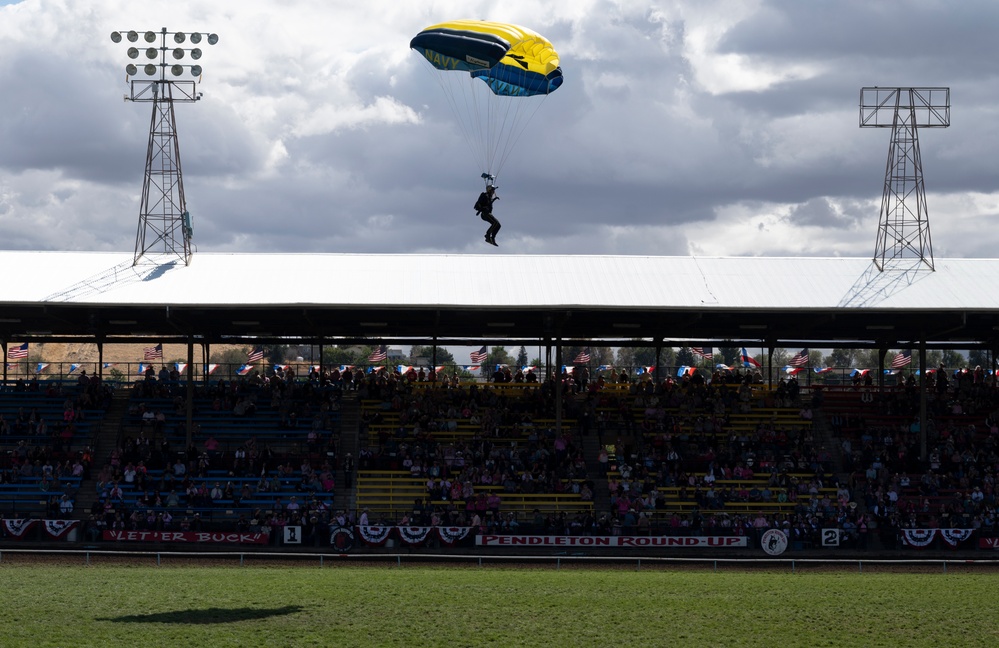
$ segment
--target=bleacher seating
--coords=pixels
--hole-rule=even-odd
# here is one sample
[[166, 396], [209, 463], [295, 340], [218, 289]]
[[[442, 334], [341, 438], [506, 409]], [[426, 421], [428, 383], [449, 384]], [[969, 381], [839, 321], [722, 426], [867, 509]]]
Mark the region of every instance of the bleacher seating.
[[40, 477], [29, 477], [19, 476], [17, 483], [0, 483], [0, 517], [7, 518], [42, 517], [46, 516], [55, 517], [65, 516], [59, 509], [63, 494], [75, 505], [76, 495], [82, 480], [78, 477], [68, 476], [46, 480]]
[[[575, 403], [567, 398], [563, 420], [563, 439], [555, 438], [554, 393], [543, 385], [524, 383], [445, 386], [426, 383], [403, 384], [396, 392], [361, 400], [361, 456], [356, 505], [376, 515], [397, 519], [416, 510], [459, 511], [471, 515], [483, 508], [478, 500], [491, 494], [500, 496], [500, 514], [522, 516], [538, 511], [547, 514], [592, 512], [592, 484], [586, 484], [585, 468], [572, 465], [579, 452], [574, 431], [578, 426]], [[444, 477], [464, 483], [465, 492], [460, 497], [435, 492]], [[480, 479], [487, 465], [493, 480]], [[471, 507], [466, 496], [473, 494]]]
[[90, 449], [100, 428], [111, 393], [110, 387], [86, 381], [32, 381], [17, 380], [0, 386], [0, 517], [56, 517], [67, 515], [60, 505], [64, 495], [70, 505], [74, 505], [82, 477], [90, 463]]
[[[394, 519], [426, 506], [466, 511], [469, 503], [466, 499], [428, 499], [427, 479], [412, 477], [408, 471], [361, 471], [358, 476], [357, 508], [368, 509], [373, 515]], [[583, 500], [580, 494], [571, 492], [553, 493], [537, 493], [505, 492], [502, 486], [490, 486], [476, 485], [475, 494], [496, 494], [500, 499], [499, 510], [501, 514], [514, 513], [522, 518], [536, 510], [546, 513], [557, 512], [570, 513], [593, 512], [593, 501]]]
[[[107, 403], [103, 388], [87, 389], [74, 382], [51, 381], [39, 384], [36, 389], [16, 389], [9, 384], [0, 388], [0, 452], [6, 455], [17, 450], [19, 445], [48, 448], [61, 459], [92, 445], [94, 436], [99, 430]], [[9, 466], [5, 459], [0, 459], [0, 467]]]
[[[334, 450], [340, 427], [339, 391], [330, 389], [305, 389], [299, 382], [276, 397], [272, 388], [243, 381], [221, 389], [216, 386], [198, 386], [193, 403], [193, 443], [200, 448], [211, 438], [218, 446], [218, 450], [229, 457], [251, 437], [258, 446], [268, 445], [271, 450], [292, 457]], [[125, 427], [135, 436], [149, 437], [157, 444], [164, 442], [175, 448], [184, 448], [187, 440], [186, 391], [181, 384], [159, 386], [151, 393], [140, 380], [133, 388]]]

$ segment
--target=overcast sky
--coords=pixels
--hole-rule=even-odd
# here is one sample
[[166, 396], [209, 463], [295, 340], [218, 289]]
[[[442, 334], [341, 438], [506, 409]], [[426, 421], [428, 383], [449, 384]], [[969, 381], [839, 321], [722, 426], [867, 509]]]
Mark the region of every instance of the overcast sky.
[[[919, 132], [935, 257], [993, 257], [998, 236], [999, 168], [995, 154], [999, 92], [995, 62], [999, 4], [993, 0], [877, 2], [578, 0], [551, 1], [305, 0], [86, 0], [0, 1], [0, 248], [133, 251], [151, 105], [123, 102], [127, 43], [111, 43], [112, 30], [217, 31], [220, 43], [205, 50], [201, 103], [176, 106], [187, 199], [199, 252], [291, 252], [852, 256], [872, 256], [891, 131], [858, 128], [858, 94], [862, 86], [950, 86], [953, 126]], [[500, 174], [500, 248], [484, 245], [484, 225], [470, 208], [482, 186], [476, 162], [425, 60], [409, 48], [409, 39], [426, 26], [462, 17], [517, 23], [547, 36], [560, 54], [565, 84], [542, 102]]]

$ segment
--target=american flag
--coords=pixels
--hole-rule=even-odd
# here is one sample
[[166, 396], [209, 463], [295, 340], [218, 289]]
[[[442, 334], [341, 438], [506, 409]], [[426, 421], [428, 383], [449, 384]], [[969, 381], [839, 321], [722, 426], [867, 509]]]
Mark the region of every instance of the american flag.
[[28, 343], [26, 342], [16, 347], [12, 347], [8, 349], [8, 359], [22, 359], [28, 357]]
[[162, 343], [161, 343], [153, 347], [148, 347], [144, 348], [144, 361], [150, 361], [155, 360], [163, 358]]
[[252, 363], [260, 361], [264, 358], [264, 351], [262, 346], [255, 346], [248, 354], [247, 363]]
[[482, 346], [478, 351], [474, 351], [470, 353], [470, 358], [471, 362], [476, 363], [482, 363], [488, 358], [487, 346]]
[[788, 364], [792, 367], [803, 367], [808, 365], [809, 361], [809, 352], [808, 348], [805, 348], [792, 357]]
[[379, 345], [376, 349], [372, 351], [368, 358], [368, 362], [375, 363], [385, 361], [387, 358], [387, 345]]
[[894, 357], [891, 363], [891, 369], [899, 369], [907, 366], [911, 364], [911, 349], [902, 351]]
[[584, 364], [589, 363], [591, 358], [589, 348], [587, 348], [580, 351], [574, 359], [574, 363], [579, 364]]
[[710, 361], [713, 357], [712, 347], [692, 347], [691, 350], [694, 354], [698, 356], [706, 359]]

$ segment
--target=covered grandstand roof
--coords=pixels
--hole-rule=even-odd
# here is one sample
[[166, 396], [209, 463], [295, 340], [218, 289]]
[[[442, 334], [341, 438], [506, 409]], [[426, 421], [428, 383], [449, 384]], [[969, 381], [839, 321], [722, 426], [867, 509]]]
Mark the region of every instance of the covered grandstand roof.
[[196, 254], [190, 267], [176, 260], [133, 267], [131, 254], [105, 253], [8, 251], [0, 255], [0, 270], [7, 279], [0, 287], [0, 337], [11, 342], [46, 336], [194, 336], [211, 341], [237, 337], [329, 339], [415, 338], [428, 339], [634, 339], [871, 341], [892, 344], [923, 339], [932, 342], [992, 342], [999, 322], [999, 259], [936, 259], [934, 271], [908, 260], [879, 273], [869, 259], [601, 256], [374, 254]]

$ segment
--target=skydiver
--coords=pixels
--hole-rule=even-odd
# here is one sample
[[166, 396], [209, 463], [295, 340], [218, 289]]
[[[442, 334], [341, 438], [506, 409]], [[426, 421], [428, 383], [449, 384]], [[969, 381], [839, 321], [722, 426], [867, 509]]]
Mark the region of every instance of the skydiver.
[[474, 208], [482, 220], [491, 224], [485, 235], [485, 241], [495, 246], [498, 246], [494, 238], [502, 226], [492, 214], [492, 203], [500, 199], [495, 193], [496, 185], [488, 185], [483, 193], [481, 193], [474, 206]]

